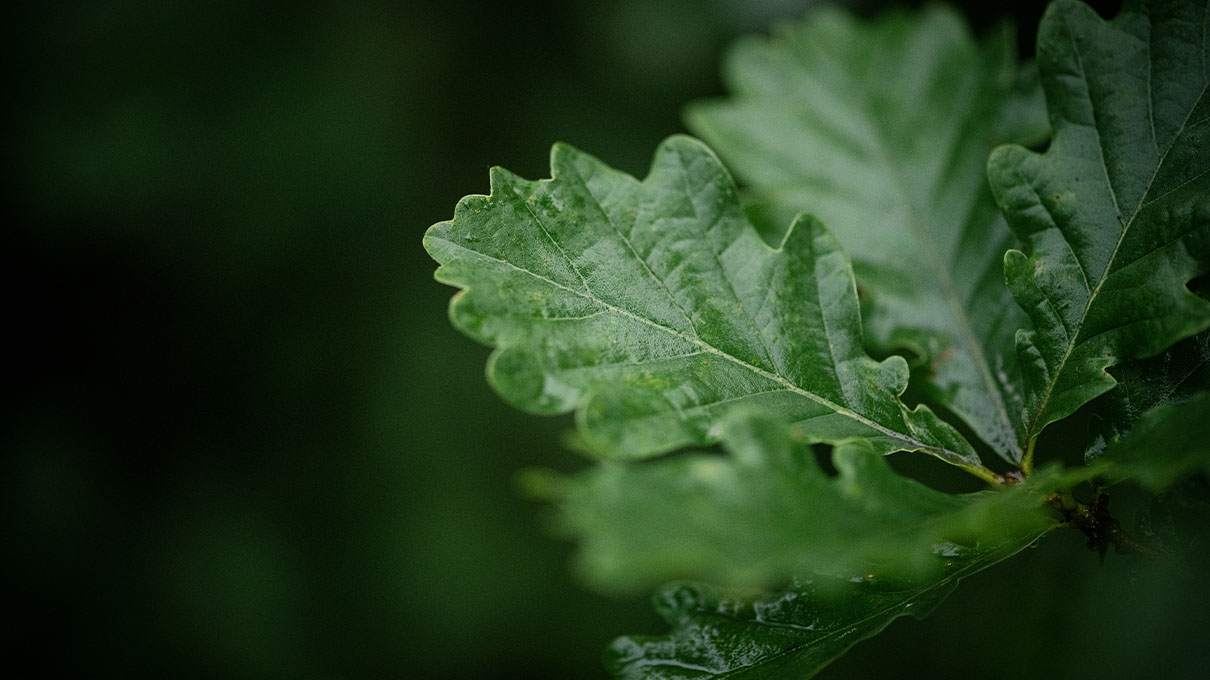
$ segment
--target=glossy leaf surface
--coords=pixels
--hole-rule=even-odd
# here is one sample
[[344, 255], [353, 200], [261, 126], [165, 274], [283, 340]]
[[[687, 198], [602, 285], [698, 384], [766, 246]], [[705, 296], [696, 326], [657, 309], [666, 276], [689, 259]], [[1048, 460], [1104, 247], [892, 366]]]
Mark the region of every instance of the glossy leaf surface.
[[1107, 369], [1122, 360], [1151, 356], [1210, 325], [1210, 304], [1191, 293], [1185, 284], [1210, 269], [1210, 100], [1207, 96], [1207, 5], [1189, 0], [1163, 0], [1130, 6], [1111, 22], [1102, 21], [1090, 7], [1067, 0], [1051, 4], [1040, 27], [1038, 64], [1055, 134], [1051, 147], [1042, 155], [1014, 146], [998, 148], [988, 164], [993, 189], [1024, 249], [1007, 253], [1005, 273], [1013, 296], [1033, 320], [1034, 330], [1018, 335], [1018, 353], [1026, 387], [1025, 417], [1027, 441], [1032, 443], [1043, 428], [1115, 386]]
[[[1087, 466], [1067, 469], [1051, 463], [1017, 486], [950, 499], [888, 472], [882, 459], [856, 447], [838, 453], [839, 478], [820, 483], [804, 460], [785, 455], [794, 447], [751, 429], [755, 422], [727, 432], [735, 469], [714, 458], [706, 476], [693, 474], [702, 459], [687, 458], [682, 476], [640, 471], [661, 483], [642, 480], [635, 485], [676, 507], [663, 517], [633, 496], [634, 508], [611, 507], [611, 491], [593, 480], [582, 491], [607, 496], [591, 513], [577, 508], [590, 551], [610, 550], [600, 576], [616, 580], [622, 568], [658, 571], [673, 563], [706, 577], [735, 578], [735, 573], [719, 569], [716, 562], [744, 565], [740, 551], [748, 551], [751, 564], [761, 566], [765, 547], [730, 530], [761, 532], [735, 516], [749, 513], [776, 535], [779, 521], [796, 522], [806, 538], [789, 586], [772, 594], [743, 594], [746, 590], [675, 581], [657, 591], [654, 606], [672, 628], [666, 635], [625, 636], [612, 643], [606, 662], [616, 677], [626, 680], [718, 679], [785, 680], [810, 677], [859, 641], [876, 634], [901, 615], [926, 616], [951, 593], [960, 580], [1013, 555], [1058, 526], [1058, 516], [1047, 512], [1047, 499], [1089, 481], [1112, 485], [1132, 479], [1156, 493], [1195, 473], [1210, 473], [1210, 393], [1200, 393], [1182, 404], [1161, 406], [1141, 416], [1133, 431]], [[770, 486], [774, 494], [812, 494], [815, 499], [739, 501], [741, 470], [765, 464], [799, 472], [799, 489], [780, 480]], [[877, 498], [891, 499], [903, 516], [896, 519], [880, 516]], [[823, 526], [817, 526], [806, 511], [781, 518], [780, 513], [814, 505]], [[717, 504], [726, 506], [732, 517], [708, 510], [700, 522], [691, 514]], [[979, 539], [966, 546], [944, 540], [968, 531]], [[734, 554], [718, 548], [728, 541], [736, 541]], [[940, 537], [927, 556], [921, 548]], [[877, 550], [878, 541], [889, 541], [885, 552]], [[846, 511], [854, 515], [846, 520], [835, 516]], [[696, 538], [675, 537], [677, 529]], [[601, 533], [607, 540], [591, 546]]]
[[732, 418], [724, 427], [724, 454], [687, 453], [638, 464], [604, 465], [572, 477], [545, 480], [547, 493], [558, 505], [562, 531], [579, 541], [578, 568], [600, 590], [641, 590], [671, 579], [689, 578], [738, 587], [769, 587], [805, 571], [835, 575], [865, 570], [875, 564], [883, 575], [922, 576], [936, 566], [936, 557], [1035, 533], [1052, 521], [1040, 494], [1026, 487], [959, 495], [933, 490], [894, 472], [883, 457], [861, 442], [842, 444], [831, 455], [838, 476], [830, 477], [817, 463], [815, 453], [786, 425], [755, 415]]
[[731, 98], [692, 105], [687, 114], [688, 125], [712, 145], [748, 186], [757, 212], [770, 214], [779, 226], [804, 209], [820, 217], [852, 255], [858, 280], [870, 295], [864, 312], [872, 342], [885, 351], [908, 348], [921, 357], [925, 395], [956, 413], [1000, 455], [1014, 464], [1022, 457], [1021, 388], [1014, 343], [1015, 331], [1028, 323], [1003, 286], [1003, 253], [1015, 243], [986, 184], [986, 156], [999, 142], [1041, 142], [1047, 131], [1044, 108], [1032, 69], [1019, 70], [1008, 30], [980, 46], [954, 11], [934, 6], [918, 14], [892, 13], [875, 22], [862, 22], [836, 9], [817, 9], [802, 23], [784, 28], [770, 40], [752, 38], [735, 45], [724, 66]]
[[655, 608], [671, 627], [671, 633], [658, 636], [626, 636], [612, 642], [605, 660], [613, 675], [622, 680], [692, 680], [718, 678], [753, 680], [802, 680], [811, 677], [858, 642], [880, 632], [895, 619], [909, 614], [921, 618], [932, 612], [955, 588], [959, 580], [1015, 554], [1038, 538], [1041, 533], [1032, 533], [998, 545], [983, 544], [978, 550], [939, 559], [939, 574], [916, 580], [881, 579], [877, 573], [854, 573], [850, 578], [800, 577], [786, 590], [772, 595], [749, 597], [731, 595], [715, 587], [675, 582], [661, 589], [654, 597]]
[[906, 386], [908, 367], [900, 356], [875, 363], [863, 350], [857, 297], [850, 264], [829, 232], [813, 218], [798, 219], [777, 250], [764, 243], [743, 214], [732, 180], [711, 151], [691, 137], [672, 137], [659, 147], [649, 176], [641, 182], [565, 145], [556, 145], [552, 153], [552, 180], [526, 181], [498, 168], [492, 172], [492, 195], [467, 197], [458, 204], [454, 220], [434, 225], [425, 236], [425, 247], [440, 264], [436, 277], [461, 289], [450, 305], [452, 323], [472, 337], [499, 348], [489, 361], [488, 380], [507, 401], [535, 413], [558, 413], [575, 409], [582, 434], [593, 449], [611, 457], [636, 458], [718, 439], [720, 419], [736, 408], [754, 409], [797, 425], [808, 440], [834, 442], [863, 437], [880, 453], [919, 449], [965, 467], [979, 464], [969, 444], [924, 406], [911, 411], [897, 399]]

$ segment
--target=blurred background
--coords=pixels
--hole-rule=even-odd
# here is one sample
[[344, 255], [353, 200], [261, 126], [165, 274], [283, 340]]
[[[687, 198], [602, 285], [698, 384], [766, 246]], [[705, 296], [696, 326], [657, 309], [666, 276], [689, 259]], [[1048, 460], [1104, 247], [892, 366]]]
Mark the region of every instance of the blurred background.
[[[487, 191], [487, 168], [497, 163], [529, 178], [546, 177], [549, 145], [562, 139], [640, 176], [660, 139], [683, 130], [679, 110], [690, 99], [723, 93], [717, 74], [721, 51], [734, 36], [802, 15], [810, 1], [748, 0], [283, 3], [282, 2], [60, 2], [5, 10], [6, 110], [3, 281], [11, 361], [2, 420], [4, 524], [7, 548], [6, 659], [31, 677], [602, 678], [600, 651], [614, 634], [664, 630], [643, 599], [604, 598], [581, 589], [566, 569], [571, 547], [544, 532], [542, 508], [519, 497], [512, 480], [516, 470], [538, 465], [571, 471], [585, 464], [559, 444], [569, 420], [532, 418], [502, 405], [482, 379], [487, 350], [456, 334], [444, 316], [451, 290], [436, 284], [419, 239], [431, 223], [449, 218], [461, 195]], [[1102, 569], [1073, 536], [1057, 536], [1033, 552], [971, 581], [926, 623], [902, 621], [828, 670], [823, 677], [1019, 677], [1042, 671], [1117, 677], [1205, 667], [1206, 615], [1179, 608], [1188, 595], [1181, 577], [1140, 576], [1137, 563], [1111, 556]], [[981, 29], [1006, 12], [1017, 15], [1027, 52], [1042, 2], [996, 7], [970, 2], [966, 11]], [[868, 14], [884, 3], [851, 3]]]

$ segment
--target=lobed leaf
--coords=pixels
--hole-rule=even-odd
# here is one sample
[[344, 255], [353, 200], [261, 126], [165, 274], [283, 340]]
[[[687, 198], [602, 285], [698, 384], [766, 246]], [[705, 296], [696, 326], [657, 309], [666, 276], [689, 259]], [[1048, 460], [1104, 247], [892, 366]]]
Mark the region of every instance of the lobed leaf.
[[937, 566], [937, 553], [952, 553], [1006, 540], [1054, 524], [1033, 486], [963, 495], [938, 492], [894, 472], [884, 459], [863, 442], [844, 442], [831, 454], [838, 476], [831, 477], [817, 464], [814, 452], [786, 425], [755, 414], [739, 414], [723, 425], [724, 454], [687, 453], [639, 464], [604, 465], [569, 477], [541, 480], [540, 488], [557, 504], [561, 530], [579, 541], [577, 564], [582, 574], [601, 590], [643, 589], [671, 579], [690, 578], [729, 586], [770, 587], [804, 571], [835, 575], [867, 570], [874, 564], [883, 576], [922, 576]]
[[986, 155], [1002, 142], [1036, 143], [1045, 139], [1047, 127], [1035, 70], [1018, 66], [1011, 31], [1002, 31], [980, 46], [954, 10], [933, 6], [917, 14], [895, 13], [864, 23], [837, 9], [818, 9], [802, 23], [785, 27], [769, 40], [751, 38], [736, 44], [726, 59], [724, 72], [732, 97], [692, 105], [686, 115], [689, 126], [715, 148], [748, 186], [755, 211], [782, 225], [800, 211], [809, 210], [830, 227], [853, 258], [857, 278], [869, 295], [863, 311], [873, 344], [884, 352], [908, 348], [921, 358], [924, 395], [955, 413], [1002, 457], [1016, 465], [1023, 455], [1022, 390], [1014, 343], [1015, 331], [1028, 323], [1003, 286], [1003, 253], [1016, 243], [999, 212], [986, 180]]
[[989, 162], [989, 176], [997, 198], [1024, 247], [1006, 254], [1005, 272], [1012, 295], [1031, 318], [1035, 329], [1018, 334], [1017, 347], [1026, 387], [1024, 421], [1029, 449], [1044, 428], [1116, 385], [1107, 369], [1120, 361], [1151, 356], [1210, 326], [1210, 303], [1194, 295], [1185, 284], [1210, 270], [1210, 110], [1206, 3], [1189, 0], [1159, 0], [1129, 5], [1113, 22], [1104, 22], [1090, 7], [1068, 0], [1060, 0], [1049, 7], [1040, 27], [1038, 64], [1055, 133], [1051, 147], [1042, 155], [1012, 145], [995, 150]]
[[1160, 492], [1192, 474], [1210, 475], [1210, 392], [1200, 392], [1183, 403], [1161, 405], [1149, 411], [1142, 416], [1128, 435], [1106, 449], [1093, 465], [1093, 469], [1104, 470], [1104, 477], [1111, 483], [1134, 478], [1144, 487], [1154, 492]]
[[618, 680], [699, 680], [727, 678], [731, 680], [804, 680], [811, 677], [858, 642], [877, 634], [895, 619], [909, 614], [921, 619], [930, 613], [954, 590], [959, 580], [1009, 557], [1033, 543], [1046, 530], [1022, 535], [1011, 541], [939, 559], [939, 571], [928, 577], [911, 580], [882, 579], [877, 573], [858, 573], [849, 578], [801, 577], [780, 593], [761, 596], [734, 595], [716, 587], [676, 582], [661, 589], [653, 598], [656, 609], [672, 628], [667, 635], [627, 636], [613, 641], [606, 654], [606, 665]]
[[[606, 472], [575, 481], [580, 486], [565, 496], [568, 516], [584, 533], [584, 552], [600, 578], [618, 579], [626, 568], [645, 575], [665, 573], [671, 565], [695, 576], [734, 583], [746, 564], [761, 568], [790, 565], [787, 587], [768, 595], [739, 588], [675, 581], [656, 592], [654, 606], [672, 628], [668, 634], [624, 636], [610, 645], [605, 662], [615, 677], [625, 680], [678, 680], [701, 679], [798, 680], [812, 676], [859, 641], [877, 634], [895, 619], [909, 614], [924, 618], [948, 596], [962, 579], [1010, 557], [1060, 525], [1043, 507], [1047, 499], [1089, 481], [1110, 485], [1133, 479], [1156, 493], [1195, 473], [1210, 474], [1210, 393], [1203, 392], [1178, 405], [1163, 405], [1142, 415], [1134, 429], [1089, 465], [1068, 469], [1049, 464], [1018, 485], [962, 498], [931, 491], [886, 470], [884, 461], [859, 447], [841, 447], [836, 480], [821, 479], [804, 451], [768, 433], [774, 429], [756, 419], [727, 432], [733, 460], [711, 462], [704, 476], [693, 471], [705, 459], [688, 457], [679, 469], [673, 460], [626, 466], [646, 500], [620, 491]], [[748, 484], [770, 477], [769, 498], [747, 498]], [[762, 542], [765, 531], [788, 543], [784, 548]], [[966, 545], [946, 542], [946, 537], [977, 536]], [[795, 527], [805, 536], [800, 540], [790, 534]], [[655, 498], [671, 507], [663, 514]], [[889, 542], [884, 553], [878, 549], [879, 541]]]
[[924, 451], [958, 465], [982, 470], [968, 442], [925, 407], [909, 410], [900, 400], [909, 371], [900, 356], [877, 363], [865, 354], [856, 291], [849, 262], [830, 233], [812, 217], [797, 220], [776, 250], [764, 243], [743, 214], [732, 179], [709, 149], [689, 137], [672, 137], [658, 148], [649, 177], [641, 182], [567, 146], [554, 146], [551, 180], [526, 181], [498, 168], [492, 171], [492, 195], [468, 197], [459, 203], [454, 220], [433, 225], [424, 244], [440, 265], [436, 277], [461, 289], [449, 307], [453, 324], [473, 338], [498, 348], [489, 361], [488, 380], [507, 401], [537, 414], [576, 411], [581, 432], [594, 450], [611, 457], [639, 458], [718, 439], [721, 419], [736, 409], [754, 409], [797, 425], [807, 439], [832, 443], [862, 437], [881, 453], [901, 450]]
[[1181, 342], [1153, 357], [1124, 363], [1114, 368], [1112, 374], [1117, 384], [1112, 390], [1098, 399], [1098, 409], [1094, 423], [1094, 438], [1085, 451], [1087, 461], [1098, 458], [1105, 448], [1129, 433], [1141, 416], [1157, 406], [1181, 404], [1200, 391], [1210, 390], [1210, 332], [1204, 332]]

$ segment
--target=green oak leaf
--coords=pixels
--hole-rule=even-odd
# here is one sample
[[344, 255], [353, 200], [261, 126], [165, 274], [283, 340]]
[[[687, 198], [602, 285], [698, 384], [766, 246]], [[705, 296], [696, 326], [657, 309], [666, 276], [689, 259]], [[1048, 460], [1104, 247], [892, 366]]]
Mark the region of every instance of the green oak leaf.
[[861, 571], [876, 565], [879, 573], [917, 576], [935, 566], [937, 553], [965, 550], [1035, 532], [1053, 523], [1035, 486], [1017, 486], [1010, 492], [988, 491], [964, 495], [944, 494], [894, 472], [883, 458], [863, 441], [841, 443], [831, 455], [838, 474], [834, 479], [821, 469], [810, 446], [789, 426], [757, 414], [736, 414], [723, 424], [724, 455], [706, 452], [684, 453], [638, 464], [608, 464], [568, 477], [530, 475], [530, 490], [557, 503], [559, 529], [579, 541], [578, 568], [599, 590], [641, 590], [671, 579], [690, 578], [731, 586], [769, 587], [805, 570], [820, 574]]
[[1210, 330], [1182, 341], [1156, 356], [1124, 363], [1113, 368], [1112, 374], [1117, 384], [1112, 390], [1097, 399], [1093, 440], [1086, 449], [1086, 459], [1092, 460], [1100, 456], [1108, 446], [1130, 432], [1134, 425], [1143, 414], [1157, 406], [1183, 403], [1200, 391], [1210, 389]]
[[1111, 483], [1133, 478], [1143, 487], [1154, 492], [1162, 491], [1182, 479], [1196, 473], [1210, 474], [1210, 392], [1200, 392], [1183, 403], [1162, 405], [1152, 409], [1140, 417], [1129, 434], [1107, 447], [1102, 455], [1089, 467], [1103, 471], [1103, 477]]
[[[1193, 474], [1210, 471], [1210, 393], [1200, 393], [1182, 404], [1161, 406], [1142, 415], [1134, 429], [1089, 465], [1066, 469], [1052, 462], [1018, 484], [967, 496], [952, 496], [927, 489], [888, 470], [883, 459], [859, 445], [844, 444], [836, 450], [839, 477], [827, 480], [815, 466], [810, 453], [774, 424], [754, 418], [727, 423], [728, 460], [691, 455], [587, 473], [560, 481], [564, 518], [580, 532], [588, 574], [612, 586], [674, 571], [694, 576], [693, 582], [677, 581], [658, 589], [653, 604], [672, 629], [667, 634], [623, 636], [610, 645], [605, 662], [615, 677], [625, 680], [710, 679], [791, 680], [811, 677], [858, 641], [874, 636], [899, 616], [930, 614], [954, 589], [960, 580], [1010, 557], [1063, 524], [1048, 508], [1084, 481], [1106, 486], [1132, 480], [1156, 493]], [[771, 593], [751, 590], [744, 567], [782, 576], [789, 585]], [[746, 497], [760, 483], [771, 498]], [[728, 585], [704, 585], [698, 579], [716, 579]]]
[[933, 6], [917, 14], [897, 13], [866, 23], [832, 7], [816, 10], [802, 23], [783, 28], [773, 39], [747, 39], [734, 46], [723, 70], [732, 97], [691, 105], [686, 114], [688, 126], [710, 143], [749, 188], [754, 211], [783, 226], [794, 214], [807, 209], [827, 224], [853, 258], [857, 279], [869, 295], [863, 311], [871, 341], [884, 352], [907, 347], [921, 357], [924, 396], [954, 412], [1001, 456], [1015, 465], [1023, 457], [1022, 390], [1014, 343], [1015, 331], [1028, 323], [1003, 285], [1003, 253], [1016, 243], [999, 212], [986, 180], [987, 154], [1003, 142], [1038, 143], [1048, 132], [1035, 69], [1018, 67], [1011, 31], [1003, 31], [980, 46], [954, 10]]
[[657, 611], [672, 627], [665, 635], [625, 636], [614, 641], [606, 652], [606, 665], [618, 680], [705, 680], [710, 678], [736, 680], [804, 680], [811, 677], [858, 642], [875, 635], [900, 616], [912, 615], [922, 619], [930, 613], [954, 590], [960, 580], [1009, 557], [1035, 542], [1048, 528], [1013, 540], [938, 559], [938, 569], [930, 576], [907, 580], [882, 578], [876, 573], [857, 573], [849, 578], [803, 576], [795, 579], [785, 590], [769, 595], [744, 596], [704, 584], [674, 583], [659, 590], [653, 598]]
[[1107, 369], [1121, 361], [1150, 356], [1210, 326], [1210, 303], [1194, 295], [1185, 284], [1210, 269], [1210, 101], [1207, 97], [1207, 4], [1188, 0], [1162, 0], [1129, 6], [1112, 22], [1103, 21], [1089, 6], [1067, 0], [1050, 5], [1039, 28], [1038, 65], [1051, 116], [1055, 140], [1043, 155], [1015, 146], [999, 147], [989, 159], [989, 174], [995, 195], [1025, 248], [1005, 255], [1005, 275], [1014, 298], [1031, 318], [1035, 329], [1019, 333], [1017, 344], [1026, 390], [1024, 413], [1028, 468], [1037, 436], [1048, 424], [1065, 417], [1116, 384]]
[[905, 450], [926, 452], [990, 478], [967, 441], [926, 407], [908, 409], [899, 399], [909, 376], [906, 362], [897, 356], [878, 363], [864, 353], [856, 290], [849, 262], [830, 233], [812, 217], [797, 219], [776, 250], [762, 241], [743, 213], [732, 179], [712, 152], [694, 139], [677, 135], [659, 146], [648, 178], [640, 181], [564, 144], [553, 147], [551, 180], [527, 181], [498, 168], [491, 172], [491, 196], [469, 196], [458, 203], [454, 220], [436, 224], [425, 234], [425, 248], [438, 261], [437, 280], [461, 288], [450, 304], [452, 323], [474, 339], [498, 348], [489, 361], [488, 380], [507, 401], [530, 412], [555, 414], [575, 409], [582, 435], [591, 448], [611, 458], [639, 458], [718, 439], [720, 419], [736, 408], [754, 409], [796, 424], [810, 441], [834, 442], [863, 437], [880, 453]]

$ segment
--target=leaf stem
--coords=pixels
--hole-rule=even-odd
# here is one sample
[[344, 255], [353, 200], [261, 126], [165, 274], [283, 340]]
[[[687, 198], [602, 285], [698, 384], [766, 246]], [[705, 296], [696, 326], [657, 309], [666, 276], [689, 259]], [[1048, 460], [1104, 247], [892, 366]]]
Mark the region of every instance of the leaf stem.
[[1031, 438], [1021, 462], [1021, 472], [1026, 476], [1032, 475], [1033, 470], [1033, 459], [1036, 442], [1036, 438]]
[[994, 487], [1003, 487], [1007, 482], [1005, 476], [998, 474], [982, 465], [958, 464], [957, 467], [985, 481]]

